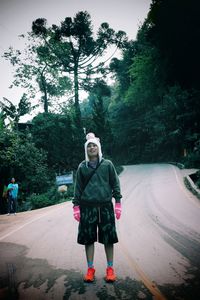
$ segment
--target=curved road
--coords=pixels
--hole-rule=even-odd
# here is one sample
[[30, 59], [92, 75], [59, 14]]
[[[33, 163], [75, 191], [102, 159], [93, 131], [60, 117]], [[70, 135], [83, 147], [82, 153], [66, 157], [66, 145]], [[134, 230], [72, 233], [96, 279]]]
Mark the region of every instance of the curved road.
[[106, 265], [106, 261], [102, 245], [96, 244], [95, 260], [96, 274], [96, 280], [94, 284], [83, 283], [82, 277], [86, 269], [86, 264], [83, 246], [76, 244], [77, 224], [73, 219], [71, 202], [29, 212], [20, 213], [15, 216], [0, 216], [0, 299], [36, 299], [40, 300], [59, 299], [153, 299], [161, 300], [168, 299], [200, 299], [200, 202], [184, 187], [183, 180], [184, 171], [168, 164], [150, 164], [142, 165], [126, 166], [120, 176], [123, 198], [123, 213], [121, 219], [116, 223], [120, 241], [115, 247], [115, 267], [118, 278], [117, 282], [113, 284], [106, 284], [103, 279]]

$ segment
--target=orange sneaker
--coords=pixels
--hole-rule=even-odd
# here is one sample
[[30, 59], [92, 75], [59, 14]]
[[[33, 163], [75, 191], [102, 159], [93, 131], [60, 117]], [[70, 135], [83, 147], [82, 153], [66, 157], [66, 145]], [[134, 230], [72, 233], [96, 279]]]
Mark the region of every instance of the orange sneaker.
[[111, 267], [107, 267], [106, 271], [106, 275], [105, 280], [108, 282], [114, 282], [116, 280], [116, 276], [113, 268]]
[[87, 282], [93, 282], [94, 281], [95, 269], [93, 268], [88, 268], [87, 274], [84, 276], [84, 281]]

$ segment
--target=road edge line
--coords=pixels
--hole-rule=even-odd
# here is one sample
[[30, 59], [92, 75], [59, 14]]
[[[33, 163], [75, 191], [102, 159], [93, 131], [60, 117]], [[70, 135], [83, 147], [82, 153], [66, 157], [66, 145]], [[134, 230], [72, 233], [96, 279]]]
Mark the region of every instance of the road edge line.
[[146, 287], [154, 297], [155, 300], [167, 300], [167, 299], [162, 293], [154, 282], [151, 281], [145, 273], [139, 266], [135, 261], [130, 255], [125, 247], [123, 242], [119, 243], [120, 246], [122, 251], [126, 256], [130, 264], [135, 271], [139, 276], [141, 279], [141, 280]]

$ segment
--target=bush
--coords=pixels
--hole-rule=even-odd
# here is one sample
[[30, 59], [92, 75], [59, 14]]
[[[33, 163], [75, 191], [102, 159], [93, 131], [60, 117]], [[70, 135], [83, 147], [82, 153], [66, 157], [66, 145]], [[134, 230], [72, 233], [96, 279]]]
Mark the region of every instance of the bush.
[[200, 154], [196, 152], [197, 153], [193, 152], [191, 153], [185, 158], [184, 163], [185, 167], [188, 168], [200, 168]]
[[68, 197], [73, 197], [74, 193], [74, 184], [70, 184], [68, 187], [67, 193]]
[[48, 193], [46, 193], [39, 195], [33, 194], [27, 199], [31, 204], [32, 209], [36, 209], [52, 205], [56, 203], [55, 199], [50, 199], [48, 195]]
[[198, 139], [195, 143], [195, 145], [193, 151], [194, 152], [189, 153], [187, 157], [185, 159], [185, 163], [186, 167], [191, 168], [196, 168], [200, 169], [200, 139]]
[[29, 201], [20, 201], [19, 200], [18, 205], [17, 211], [19, 212], [28, 211], [32, 210], [32, 203]]
[[53, 186], [48, 192], [41, 194], [33, 194], [27, 198], [27, 203], [30, 203], [29, 208], [31, 204], [31, 209], [36, 209], [53, 205], [64, 202], [65, 201], [70, 201], [71, 199], [70, 194], [68, 191], [64, 193], [60, 193], [58, 192], [58, 188], [57, 186]]

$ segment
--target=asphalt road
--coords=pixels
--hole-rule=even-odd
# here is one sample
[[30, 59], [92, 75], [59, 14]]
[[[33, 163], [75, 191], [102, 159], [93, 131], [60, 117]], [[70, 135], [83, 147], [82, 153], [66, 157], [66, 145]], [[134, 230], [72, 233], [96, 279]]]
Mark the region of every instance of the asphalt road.
[[115, 284], [108, 284], [104, 282], [106, 262], [103, 246], [97, 243], [95, 255], [96, 279], [94, 284], [85, 284], [82, 279], [87, 267], [85, 258], [84, 247], [76, 243], [77, 229], [78, 224], [72, 217], [72, 203], [66, 203], [42, 209], [9, 216], [0, 216], [0, 299], [45, 300], [56, 299], [155, 299], [159, 300], [170, 299], [182, 299], [187, 300], [200, 299], [200, 202], [184, 187], [183, 180], [184, 170], [180, 170], [174, 166], [167, 164], [151, 164], [145, 165], [126, 166], [120, 176], [123, 198], [123, 211], [121, 219], [116, 223], [120, 242], [115, 245], [115, 267], [118, 279]]

